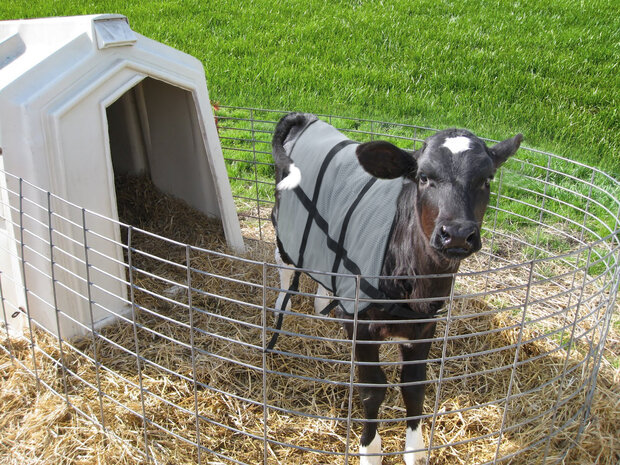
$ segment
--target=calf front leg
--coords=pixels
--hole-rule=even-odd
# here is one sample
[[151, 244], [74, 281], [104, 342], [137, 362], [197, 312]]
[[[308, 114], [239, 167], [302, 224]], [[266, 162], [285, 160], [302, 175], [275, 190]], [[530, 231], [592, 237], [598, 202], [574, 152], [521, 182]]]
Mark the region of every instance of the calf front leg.
[[375, 454], [381, 454], [382, 450], [380, 436], [377, 430], [377, 424], [375, 420], [377, 419], [380, 407], [385, 397], [387, 379], [381, 367], [377, 364], [379, 360], [379, 344], [366, 344], [358, 342], [356, 349], [356, 360], [362, 362], [374, 362], [370, 365], [358, 365], [358, 379], [361, 384], [372, 384], [381, 386], [359, 386], [358, 390], [363, 406], [366, 421], [363, 425], [362, 435], [360, 441], [360, 465], [380, 465], [382, 460], [381, 456]]
[[[408, 418], [422, 415], [425, 393], [425, 384], [404, 385], [411, 382], [426, 381], [426, 362], [431, 344], [430, 342], [413, 343], [400, 344], [403, 365], [401, 375], [401, 390], [405, 405]], [[404, 458], [406, 465], [417, 465], [425, 462], [425, 446], [421, 428], [421, 418], [407, 420], [407, 428], [405, 450]]]
[[[355, 358], [356, 362], [364, 362], [357, 365], [359, 387], [358, 391], [363, 407], [365, 420], [360, 441], [360, 465], [380, 465], [382, 461], [381, 452], [382, 452], [380, 435], [377, 431], [377, 425], [376, 420], [387, 389], [387, 379], [382, 369], [379, 365], [379, 345], [372, 336], [370, 330], [370, 322], [359, 320], [356, 333]], [[354, 323], [345, 323], [344, 328], [351, 340], [354, 334]]]

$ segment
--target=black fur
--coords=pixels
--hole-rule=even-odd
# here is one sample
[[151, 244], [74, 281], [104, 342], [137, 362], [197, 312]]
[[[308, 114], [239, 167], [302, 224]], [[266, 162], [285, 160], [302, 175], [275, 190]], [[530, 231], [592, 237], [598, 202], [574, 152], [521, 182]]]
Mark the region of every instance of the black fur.
[[361, 165], [367, 172], [378, 178], [387, 179], [393, 179], [405, 176], [416, 171], [416, 163], [413, 155], [401, 149], [386, 141], [373, 141], [368, 143], [360, 144], [356, 150], [356, 154]]

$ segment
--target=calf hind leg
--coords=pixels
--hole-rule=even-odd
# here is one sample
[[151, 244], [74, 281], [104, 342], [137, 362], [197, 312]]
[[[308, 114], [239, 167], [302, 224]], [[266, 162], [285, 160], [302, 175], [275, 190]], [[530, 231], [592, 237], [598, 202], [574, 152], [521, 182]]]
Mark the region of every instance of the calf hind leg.
[[327, 306], [330, 302], [331, 298], [331, 294], [325, 287], [320, 284], [318, 284], [316, 293], [316, 297], [314, 299], [314, 308], [316, 313], [320, 315], [321, 313]]
[[[280, 287], [281, 291], [279, 293], [275, 304], [275, 308], [279, 310], [282, 308], [282, 304], [284, 300], [287, 293], [286, 292], [290, 287], [294, 272], [292, 269], [284, 267], [285, 265], [284, 261], [283, 261], [279, 250], [276, 246], [275, 253], [275, 260], [277, 265], [282, 265], [278, 269], [279, 274], [280, 278]], [[291, 306], [291, 300], [289, 299], [286, 306], [285, 310], [290, 310]]]

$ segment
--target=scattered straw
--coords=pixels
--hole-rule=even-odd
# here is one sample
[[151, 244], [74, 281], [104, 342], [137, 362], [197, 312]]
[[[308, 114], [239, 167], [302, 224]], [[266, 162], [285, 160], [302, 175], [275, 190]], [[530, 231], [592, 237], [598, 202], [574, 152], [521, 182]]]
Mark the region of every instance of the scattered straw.
[[[37, 383], [25, 369], [34, 370], [31, 346], [23, 340], [3, 341], [0, 353], [0, 462], [4, 464], [141, 464], [148, 457], [158, 464], [197, 464], [197, 431], [202, 448], [201, 463], [230, 463], [218, 453], [244, 463], [263, 463], [264, 399], [274, 407], [267, 412], [268, 463], [293, 464], [344, 463], [344, 456], [307, 452], [304, 448], [342, 454], [346, 451], [347, 423], [335, 419], [347, 417], [350, 348], [338, 323], [310, 319], [313, 312], [310, 298], [295, 298], [294, 305], [300, 316], [287, 316], [283, 329], [301, 336], [281, 336], [276, 347], [281, 353], [266, 356], [268, 379], [262, 378], [262, 266], [197, 252], [191, 256], [192, 305], [209, 312], [187, 311], [186, 270], [136, 253], [134, 266], [176, 284], [137, 271], [134, 282], [146, 291], [136, 291], [138, 331], [139, 369], [133, 325], [121, 322], [103, 330], [94, 347], [90, 338], [63, 345], [66, 370], [56, 362], [61, 358], [57, 338], [36, 329], [36, 365], [39, 378], [58, 394]], [[561, 345], [570, 338], [573, 313], [561, 311], [578, 290], [557, 298], [557, 280], [532, 286], [517, 368], [513, 370], [522, 312], [509, 308], [523, 304], [528, 269], [460, 279], [458, 293], [516, 287], [513, 291], [455, 300], [447, 340], [440, 393], [434, 383], [427, 390], [425, 414], [431, 414], [438, 397], [433, 444], [449, 446], [432, 451], [432, 465], [484, 463], [494, 457], [505, 413], [505, 426], [498, 456], [518, 455], [502, 463], [521, 464], [541, 463], [545, 453], [552, 464], [578, 435], [579, 421], [563, 426], [573, 415], [581, 415], [586, 389], [579, 388], [593, 368], [586, 336], [576, 337], [569, 356]], [[226, 249], [219, 224], [201, 216], [187, 206], [157, 192], [144, 180], [124, 179], [118, 194], [122, 220], [173, 239], [213, 250]], [[620, 416], [620, 371], [618, 367], [618, 325], [613, 326], [601, 364], [589, 423], [562, 463], [613, 465], [620, 459], [617, 421]], [[390, 389], [380, 416], [385, 453], [404, 449], [404, 411], [398, 389]], [[134, 248], [185, 265], [185, 249], [137, 233]], [[265, 243], [250, 241], [248, 256], [259, 262], [272, 262], [273, 248]], [[397, 362], [399, 352], [394, 344], [381, 348], [385, 361]], [[484, 256], [471, 261], [469, 270], [484, 270], [488, 264]], [[360, 424], [353, 421], [351, 452], [356, 453]], [[398, 382], [398, 369], [395, 363], [385, 369], [390, 382]], [[600, 336], [586, 318], [577, 331]], [[439, 379], [440, 363], [429, 363], [429, 379]], [[268, 284], [277, 287], [277, 270], [267, 268]], [[442, 342], [440, 338], [431, 351], [431, 358], [441, 358]], [[402, 463], [402, 456], [385, 456], [384, 465]], [[363, 417], [355, 395], [352, 415], [355, 420]], [[79, 414], [78, 410], [105, 425], [105, 432]], [[244, 223], [245, 236], [258, 236], [255, 226]], [[512, 399], [507, 407], [503, 401], [512, 379]], [[314, 293], [311, 283], [305, 278], [301, 291]], [[195, 410], [206, 419], [196, 425]], [[445, 323], [438, 324], [437, 336], [445, 332]], [[544, 439], [557, 429], [562, 430], [548, 442]], [[187, 326], [191, 318], [196, 329], [192, 335]], [[267, 302], [273, 303], [276, 292], [268, 292]], [[434, 419], [424, 420], [427, 433]], [[579, 281], [570, 274], [565, 281]], [[196, 359], [192, 363], [192, 341]], [[560, 380], [544, 384], [558, 375]]]

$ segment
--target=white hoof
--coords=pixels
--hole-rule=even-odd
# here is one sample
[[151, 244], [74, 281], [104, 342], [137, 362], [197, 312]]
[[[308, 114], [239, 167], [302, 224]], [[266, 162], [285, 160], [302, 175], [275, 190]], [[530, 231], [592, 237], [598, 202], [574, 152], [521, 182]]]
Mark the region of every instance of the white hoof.
[[425, 463], [426, 452], [426, 448], [421, 430], [421, 421], [418, 425], [417, 429], [413, 430], [408, 427], [406, 433], [406, 439], [404, 459], [406, 465], [419, 465]]
[[330, 302], [331, 300], [331, 293], [324, 287], [320, 284], [318, 284], [316, 294], [314, 301], [314, 307], [316, 314], [321, 315], [321, 313]]
[[381, 439], [380, 435], [376, 432], [375, 436], [371, 442], [367, 447], [360, 446], [359, 453], [360, 451], [360, 465], [381, 465], [382, 460], [382, 456], [372, 454], [381, 454], [382, 450]]

